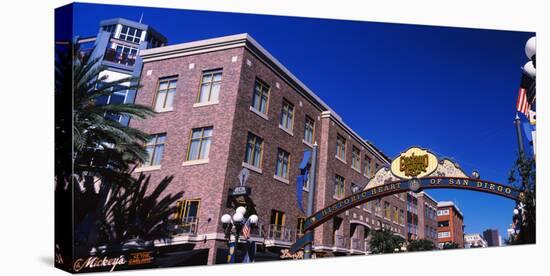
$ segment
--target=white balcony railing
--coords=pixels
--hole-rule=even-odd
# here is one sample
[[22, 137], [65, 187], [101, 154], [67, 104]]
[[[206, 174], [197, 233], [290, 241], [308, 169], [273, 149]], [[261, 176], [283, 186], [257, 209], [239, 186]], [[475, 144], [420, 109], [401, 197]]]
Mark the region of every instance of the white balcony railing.
[[363, 239], [352, 238], [351, 241], [351, 249], [354, 250], [361, 251], [365, 251], [365, 240]]
[[294, 242], [296, 239], [296, 232], [297, 234], [296, 228], [294, 228], [278, 225], [271, 224], [269, 225], [264, 225], [264, 234], [265, 239], [286, 242]]
[[199, 219], [195, 217], [187, 217], [181, 219], [180, 223], [176, 225], [175, 230], [176, 234], [181, 235], [195, 235], [197, 234]]
[[347, 248], [346, 243], [347, 238], [343, 235], [336, 234], [334, 237], [334, 247], [339, 248]]

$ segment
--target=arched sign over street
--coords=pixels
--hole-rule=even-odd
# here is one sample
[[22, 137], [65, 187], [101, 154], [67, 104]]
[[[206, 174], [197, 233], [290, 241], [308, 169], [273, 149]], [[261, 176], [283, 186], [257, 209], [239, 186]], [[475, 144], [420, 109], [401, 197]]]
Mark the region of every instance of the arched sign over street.
[[313, 240], [312, 231], [308, 231], [313, 229], [333, 217], [347, 210], [371, 200], [386, 196], [410, 191], [417, 192], [426, 189], [457, 189], [470, 190], [492, 194], [515, 200], [521, 199], [523, 192], [513, 187], [489, 181], [469, 177], [457, 164], [448, 159], [438, 160], [436, 156], [426, 150], [416, 147], [412, 147], [398, 156], [391, 164], [391, 168], [384, 167], [379, 169], [369, 181], [363, 190], [336, 202], [327, 207], [321, 209], [305, 220], [304, 227], [307, 233], [291, 247], [291, 252], [294, 252]]

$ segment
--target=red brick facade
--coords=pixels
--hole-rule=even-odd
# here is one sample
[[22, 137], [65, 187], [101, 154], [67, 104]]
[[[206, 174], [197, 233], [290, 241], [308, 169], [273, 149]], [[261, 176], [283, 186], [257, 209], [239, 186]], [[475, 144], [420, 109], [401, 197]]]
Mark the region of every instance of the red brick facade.
[[459, 248], [464, 248], [464, 234], [463, 215], [459, 209], [451, 202], [440, 202], [438, 205], [438, 241], [440, 248], [446, 243], [456, 243]]
[[[296, 179], [300, 172], [298, 167], [304, 149], [311, 149], [311, 145], [303, 141], [306, 116], [314, 120], [314, 139], [319, 146], [318, 169], [315, 203], [316, 210], [335, 202], [335, 176], [339, 175], [345, 179], [344, 196], [352, 194], [352, 183], [362, 190], [369, 179], [363, 165], [367, 157], [372, 160], [371, 175], [375, 169], [389, 164], [389, 159], [372, 145], [364, 140], [347, 127], [338, 116], [252, 39], [246, 34], [146, 50], [141, 53], [144, 60], [141, 82], [142, 88], [137, 92], [136, 103], [152, 106], [158, 90], [159, 80], [166, 77], [174, 77], [178, 80], [172, 110], [159, 113], [156, 117], [142, 121], [133, 121], [130, 125], [152, 134], [166, 133], [166, 140], [160, 165], [137, 169], [152, 177], [152, 183], [158, 182], [163, 176], [174, 175], [174, 180], [165, 193], [184, 191], [183, 200], [194, 199], [200, 200], [198, 212], [198, 228], [191, 233], [174, 237], [170, 244], [189, 244], [196, 248], [210, 248], [208, 264], [215, 263], [217, 249], [226, 247], [220, 220], [222, 214], [235, 212], [225, 207], [229, 189], [238, 185], [238, 175], [244, 166], [251, 168], [247, 186], [252, 188], [251, 198], [254, 203], [261, 227], [260, 234], [253, 237], [258, 244], [277, 249], [288, 248], [297, 235], [298, 218], [306, 216], [299, 210], [296, 200]], [[315, 230], [314, 250], [320, 254], [366, 254], [368, 250], [365, 245], [369, 230], [385, 227], [406, 238], [405, 217], [406, 203], [404, 194], [381, 198], [380, 212], [376, 214], [375, 204], [358, 206], [338, 216]], [[186, 162], [192, 128], [209, 127], [213, 129], [208, 159]], [[206, 105], [196, 104], [203, 71], [221, 69], [222, 78], [218, 102]], [[262, 156], [259, 168], [252, 168], [244, 163], [248, 133], [263, 139]], [[256, 79], [269, 86], [268, 106], [265, 116], [251, 109], [252, 98]], [[273, 209], [285, 213], [284, 225], [291, 235], [290, 240], [268, 237]], [[289, 154], [289, 176], [287, 181], [275, 176], [277, 153], [280, 148]], [[292, 131], [282, 130], [279, 125], [284, 100], [294, 106]], [[336, 157], [336, 140], [338, 136], [345, 139], [345, 161]], [[361, 163], [358, 170], [351, 167], [353, 146], [360, 151]], [[390, 205], [389, 218], [385, 216], [385, 201]], [[303, 205], [306, 206], [308, 191], [303, 191]]]

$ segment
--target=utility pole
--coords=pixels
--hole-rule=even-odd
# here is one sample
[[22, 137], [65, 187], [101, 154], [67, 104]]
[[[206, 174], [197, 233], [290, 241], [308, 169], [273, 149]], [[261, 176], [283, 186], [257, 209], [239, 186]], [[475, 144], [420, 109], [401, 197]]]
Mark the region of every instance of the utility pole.
[[[316, 176], [317, 155], [318, 151], [318, 146], [317, 142], [314, 143], [313, 150], [310, 173], [309, 177], [310, 183], [310, 187], [308, 195], [308, 203], [306, 212], [306, 216], [309, 217], [313, 214], [315, 192]], [[305, 245], [304, 252], [304, 259], [311, 259], [312, 253], [312, 241]], [[313, 231], [308, 229], [304, 235], [308, 235]]]

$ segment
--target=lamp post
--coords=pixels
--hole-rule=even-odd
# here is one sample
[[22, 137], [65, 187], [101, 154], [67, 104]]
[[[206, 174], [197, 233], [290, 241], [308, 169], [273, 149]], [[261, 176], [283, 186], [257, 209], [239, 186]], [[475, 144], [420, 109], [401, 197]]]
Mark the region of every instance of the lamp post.
[[[245, 217], [247, 211], [245, 207], [239, 206], [233, 215], [227, 214], [222, 214], [221, 219], [222, 225], [228, 245], [228, 263], [234, 263], [235, 261], [234, 254], [237, 248], [239, 240], [239, 236], [241, 235], [243, 228], [248, 223], [250, 228], [257, 224], [259, 219], [257, 215], [253, 214], [246, 218]], [[230, 243], [234, 242], [233, 247]], [[245, 238], [248, 239], [248, 237]]]
[[[517, 237], [523, 230], [522, 237], [522, 244], [525, 240], [534, 242], [535, 232], [534, 226], [535, 222], [534, 210], [534, 195], [535, 187], [534, 181], [531, 188], [530, 176], [531, 178], [532, 163], [531, 159], [526, 158], [526, 154], [523, 142], [520, 119], [516, 112], [515, 124], [517, 133], [519, 156], [517, 165], [521, 182], [521, 190], [525, 191], [525, 196], [516, 202], [516, 207], [513, 212], [514, 212], [513, 220], [516, 224], [514, 229]], [[534, 125], [536, 121], [535, 119], [536, 89], [536, 37], [532, 36], [525, 44], [525, 52], [526, 56], [529, 60], [522, 68], [522, 75], [520, 91], [526, 94], [525, 99], [528, 108], [526, 116], [530, 124]], [[531, 128], [531, 136], [526, 132], [526, 136], [530, 141], [533, 148], [533, 154], [536, 155], [536, 149], [535, 130]], [[518, 110], [521, 108], [518, 104]], [[533, 216], [529, 215], [533, 212]]]

